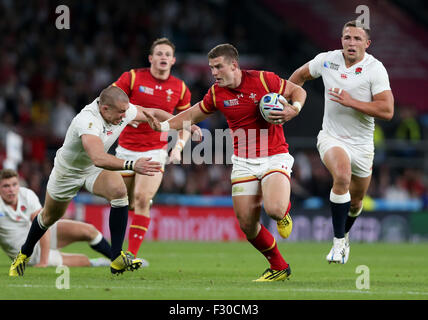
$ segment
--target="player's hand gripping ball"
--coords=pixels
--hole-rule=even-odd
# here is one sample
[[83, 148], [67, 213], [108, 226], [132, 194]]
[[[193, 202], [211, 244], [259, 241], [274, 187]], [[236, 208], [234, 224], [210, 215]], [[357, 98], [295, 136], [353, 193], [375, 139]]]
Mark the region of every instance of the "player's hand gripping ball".
[[280, 101], [281, 99], [284, 103], [286, 100], [284, 97], [277, 93], [268, 93], [262, 97], [259, 103], [259, 109], [263, 118], [269, 123], [278, 124], [272, 120], [268, 118], [271, 111], [281, 111], [284, 109], [284, 105]]

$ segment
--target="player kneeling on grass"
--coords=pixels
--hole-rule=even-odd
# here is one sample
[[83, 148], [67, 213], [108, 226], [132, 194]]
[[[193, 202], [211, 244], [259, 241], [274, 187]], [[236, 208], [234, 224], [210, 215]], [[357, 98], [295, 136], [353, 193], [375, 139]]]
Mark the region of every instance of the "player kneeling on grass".
[[[99, 231], [93, 226], [86, 223], [68, 220], [60, 220], [53, 225], [45, 234], [36, 245], [34, 252], [28, 264], [36, 267], [57, 266], [61, 265], [70, 266], [109, 266], [111, 253], [109, 244]], [[31, 221], [37, 216], [42, 207], [37, 196], [32, 190], [20, 186], [17, 172], [9, 169], [0, 170], [0, 245], [4, 252], [12, 259], [18, 254], [21, 246], [24, 242], [31, 225]], [[108, 258], [89, 259], [86, 255], [66, 253], [61, 252], [58, 250], [76, 241], [86, 241], [96, 251]]]

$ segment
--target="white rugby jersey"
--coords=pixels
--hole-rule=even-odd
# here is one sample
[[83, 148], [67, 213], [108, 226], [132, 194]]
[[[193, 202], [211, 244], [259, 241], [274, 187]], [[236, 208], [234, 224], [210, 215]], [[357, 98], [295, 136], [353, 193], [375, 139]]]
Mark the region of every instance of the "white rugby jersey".
[[26, 239], [31, 225], [31, 215], [42, 207], [36, 194], [31, 190], [24, 187], [20, 187], [18, 195], [18, 202], [16, 211], [10, 206], [5, 204], [3, 200], [0, 196], [0, 245], [9, 257], [13, 259], [18, 253]]
[[325, 89], [325, 105], [322, 129], [334, 137], [343, 140], [352, 144], [373, 144], [374, 118], [349, 107], [346, 107], [336, 102], [330, 100], [331, 96], [327, 93], [330, 88], [340, 88], [345, 90], [355, 99], [365, 102], [371, 102], [373, 96], [386, 90], [391, 90], [387, 71], [381, 62], [366, 52], [363, 60], [355, 64], [349, 68], [346, 68], [345, 61], [341, 50], [335, 50], [318, 54], [314, 59], [309, 62], [309, 70], [312, 77], [315, 78], [322, 77]]
[[135, 119], [137, 115], [137, 110], [136, 106], [130, 103], [123, 119], [118, 125], [107, 123], [100, 114], [98, 104], [98, 97], [90, 104], [86, 106], [81, 111], [72, 121], [67, 131], [63, 145], [56, 153], [55, 164], [66, 169], [76, 171], [84, 171], [88, 169], [94, 164], [84, 149], [81, 139], [82, 134], [90, 134], [100, 137], [104, 145], [105, 152], [107, 152], [119, 136], [122, 131], [128, 123]]

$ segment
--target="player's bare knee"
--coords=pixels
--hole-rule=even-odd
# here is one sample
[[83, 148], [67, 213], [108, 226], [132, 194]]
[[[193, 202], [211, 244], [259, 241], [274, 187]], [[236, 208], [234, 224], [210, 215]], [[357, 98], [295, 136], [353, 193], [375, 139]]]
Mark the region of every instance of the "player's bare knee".
[[278, 220], [282, 218], [285, 214], [288, 206], [288, 202], [287, 204], [283, 204], [278, 202], [275, 202], [271, 203], [265, 203], [264, 208], [267, 215], [272, 218], [276, 220]]
[[139, 193], [140, 194], [135, 194], [134, 197], [135, 207], [144, 208], [149, 207], [150, 205], [150, 201], [152, 198], [153, 197], [149, 194]]
[[128, 199], [126, 187], [124, 186], [117, 186], [119, 187], [115, 187], [110, 190], [109, 200], [111, 201], [115, 199], [124, 199], [124, 198]]
[[349, 175], [344, 173], [343, 174], [339, 174], [334, 177], [334, 181], [333, 184], [335, 189], [340, 189], [340, 190], [345, 192], [349, 190], [351, 179]]

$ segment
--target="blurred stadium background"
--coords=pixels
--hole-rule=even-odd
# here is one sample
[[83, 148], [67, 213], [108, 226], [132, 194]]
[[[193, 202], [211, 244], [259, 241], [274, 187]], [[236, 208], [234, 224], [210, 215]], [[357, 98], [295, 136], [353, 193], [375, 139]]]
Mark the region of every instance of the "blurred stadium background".
[[[0, 0], [0, 167], [12, 167], [18, 170], [23, 184], [34, 190], [43, 202], [47, 181], [56, 151], [61, 145], [70, 120], [105, 87], [112, 83], [127, 69], [148, 66], [148, 49], [154, 39], [165, 35], [176, 44], [177, 61], [172, 73], [185, 81], [191, 90], [193, 104], [201, 99], [212, 83], [206, 56], [207, 51], [219, 43], [230, 42], [239, 49], [242, 67], [269, 70], [287, 79], [294, 70], [322, 51], [340, 48], [341, 28], [345, 22], [356, 18], [355, 8], [361, 3], [369, 7], [373, 42], [368, 51], [384, 63], [389, 73], [391, 85], [396, 100], [394, 117], [391, 122], [377, 121], [375, 138], [376, 152], [371, 186], [364, 203], [365, 211], [357, 221], [351, 236], [354, 240], [366, 242], [385, 241], [422, 241], [428, 239], [428, 108], [426, 98], [428, 83], [428, 5], [422, 1], [397, 0], [345, 1], [274, 0], [234, 1], [219, 0], [71, 1], [24, 1]], [[243, 238], [232, 210], [230, 194], [230, 165], [171, 165], [167, 166], [163, 182], [152, 208], [152, 221], [146, 240], [238, 240]], [[295, 158], [292, 180], [294, 231], [289, 241], [311, 240], [330, 241], [332, 236], [329, 210], [325, 201], [329, 195], [331, 183], [330, 176], [320, 161], [316, 148], [316, 136], [320, 128], [323, 114], [323, 85], [321, 80], [306, 83], [308, 98], [302, 113], [283, 127], [292, 154]], [[105, 202], [82, 191], [69, 208], [66, 217], [91, 222], [108, 236], [107, 209]], [[70, 30], [58, 30], [55, 26], [55, 7], [63, 4], [71, 8]], [[218, 113], [201, 124], [205, 129], [227, 128], [223, 116]], [[276, 229], [266, 221], [269, 228], [276, 235]]]

